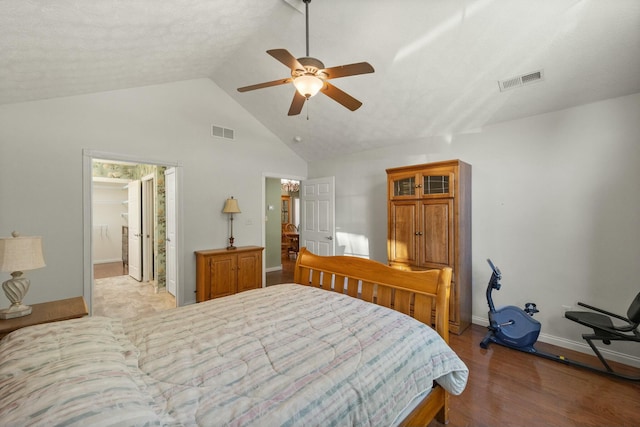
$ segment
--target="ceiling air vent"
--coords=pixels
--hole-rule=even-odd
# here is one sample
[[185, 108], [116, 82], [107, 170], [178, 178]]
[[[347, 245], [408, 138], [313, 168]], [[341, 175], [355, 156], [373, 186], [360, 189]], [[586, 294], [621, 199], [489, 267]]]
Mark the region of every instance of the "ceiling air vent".
[[215, 137], [223, 138], [227, 139], [234, 140], [234, 130], [214, 125], [212, 125], [212, 136]]
[[543, 70], [533, 72], [500, 81], [498, 81], [499, 85], [500, 91], [503, 91], [511, 89], [533, 83], [543, 80], [544, 74]]

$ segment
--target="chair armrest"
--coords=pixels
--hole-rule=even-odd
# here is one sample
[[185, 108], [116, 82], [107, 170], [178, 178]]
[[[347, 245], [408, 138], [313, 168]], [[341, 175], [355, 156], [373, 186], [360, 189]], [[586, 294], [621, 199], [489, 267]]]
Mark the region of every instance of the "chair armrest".
[[628, 323], [631, 323], [629, 319], [620, 315], [601, 309], [581, 302], [576, 303], [580, 306], [584, 307], [597, 312], [622, 320]]

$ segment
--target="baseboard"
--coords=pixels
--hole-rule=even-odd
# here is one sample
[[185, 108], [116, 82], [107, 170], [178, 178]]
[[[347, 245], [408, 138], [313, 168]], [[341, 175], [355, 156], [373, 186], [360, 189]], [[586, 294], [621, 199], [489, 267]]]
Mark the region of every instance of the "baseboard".
[[281, 264], [278, 266], [265, 268], [265, 272], [270, 273], [268, 272], [281, 271], [283, 269]]
[[115, 262], [121, 263], [123, 262], [121, 258], [118, 258], [114, 259], [110, 259], [98, 260], [94, 260], [93, 264], [102, 264], [113, 263], [117, 263]]
[[[541, 332], [538, 339], [539, 341], [563, 348], [591, 355], [595, 355], [587, 343], [567, 339], [546, 334]], [[607, 360], [613, 361], [634, 367], [640, 368], [640, 357], [638, 357], [599, 347], [600, 351]], [[472, 323], [487, 327], [489, 323], [487, 319], [482, 317], [472, 316]]]

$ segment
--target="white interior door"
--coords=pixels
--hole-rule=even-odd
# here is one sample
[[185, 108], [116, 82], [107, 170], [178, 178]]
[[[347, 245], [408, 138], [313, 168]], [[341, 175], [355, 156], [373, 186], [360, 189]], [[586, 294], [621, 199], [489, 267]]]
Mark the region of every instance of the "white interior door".
[[129, 275], [137, 281], [142, 281], [141, 268], [142, 260], [141, 241], [141, 181], [135, 180], [128, 183], [128, 230], [129, 234], [128, 239], [129, 261]]
[[175, 296], [177, 291], [177, 271], [176, 267], [177, 263], [176, 242], [176, 172], [175, 168], [170, 168], [165, 171], [165, 192], [166, 232], [166, 287], [168, 292]]
[[300, 192], [300, 204], [301, 208], [300, 227], [300, 247], [305, 247], [312, 252], [318, 255], [326, 256], [335, 254], [335, 181], [334, 176], [301, 181]]

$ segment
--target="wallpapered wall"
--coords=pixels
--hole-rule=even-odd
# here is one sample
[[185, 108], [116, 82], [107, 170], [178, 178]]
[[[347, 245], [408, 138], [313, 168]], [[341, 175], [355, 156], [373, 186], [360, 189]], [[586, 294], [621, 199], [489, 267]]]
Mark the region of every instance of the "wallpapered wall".
[[166, 286], [166, 249], [165, 245], [166, 229], [165, 202], [165, 178], [164, 173], [167, 167], [144, 164], [131, 165], [94, 161], [92, 168], [92, 176], [97, 177], [114, 178], [136, 180], [151, 174], [154, 176], [154, 241], [153, 245], [154, 257], [154, 274], [157, 289], [164, 289]]

